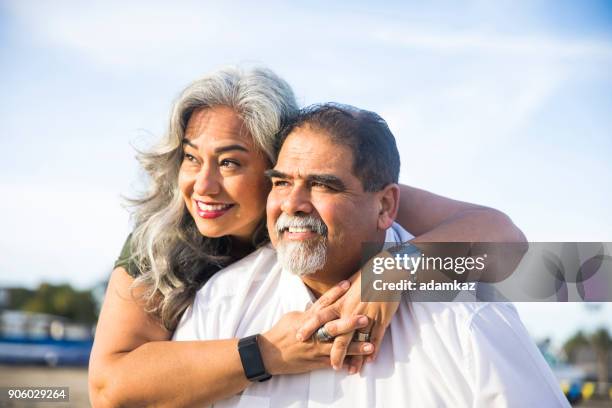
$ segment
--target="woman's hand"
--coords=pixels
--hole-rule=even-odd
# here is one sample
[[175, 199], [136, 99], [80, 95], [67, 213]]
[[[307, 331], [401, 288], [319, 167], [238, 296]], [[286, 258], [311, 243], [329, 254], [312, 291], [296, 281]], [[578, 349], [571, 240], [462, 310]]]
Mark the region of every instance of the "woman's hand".
[[[291, 312], [284, 315], [271, 329], [260, 336], [259, 344], [264, 364], [268, 372], [273, 375], [302, 373], [330, 366], [330, 355], [333, 347], [340, 347], [334, 343], [322, 343], [315, 340], [310, 336], [303, 341], [297, 339], [297, 329], [307, 321], [311, 321], [316, 316], [340, 298], [347, 290], [349, 283], [345, 281], [326, 292], [307, 312]], [[368, 320], [366, 316], [355, 314], [337, 319], [327, 327], [329, 334], [337, 339], [348, 334], [347, 344], [342, 345], [343, 355], [356, 356], [370, 355], [374, 350], [374, 346], [368, 342], [350, 342], [353, 331], [368, 326]]]
[[[374, 346], [374, 353], [367, 357], [367, 361], [373, 361], [376, 357], [386, 330], [399, 306], [399, 302], [361, 302], [361, 272], [359, 271], [351, 277], [351, 287], [345, 294], [333, 302], [329, 302], [329, 298], [324, 298], [327, 293], [312, 306], [315, 311], [300, 327], [297, 334], [298, 339], [308, 339], [320, 326], [325, 325], [326, 330], [331, 333], [336, 327], [352, 317], [364, 315], [368, 317], [369, 323], [361, 328], [360, 332], [370, 334], [370, 341]], [[364, 362], [364, 355], [350, 355], [348, 347], [353, 337], [354, 331], [348, 332], [337, 336], [334, 340], [330, 353], [330, 359], [332, 366], [336, 369], [342, 367], [345, 357], [349, 355], [349, 371], [352, 375], [360, 370]]]

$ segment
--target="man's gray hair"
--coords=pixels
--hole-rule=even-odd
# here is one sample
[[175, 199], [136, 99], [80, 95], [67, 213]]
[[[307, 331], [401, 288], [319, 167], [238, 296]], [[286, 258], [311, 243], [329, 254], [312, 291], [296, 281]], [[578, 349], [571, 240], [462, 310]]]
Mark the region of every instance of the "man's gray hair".
[[[289, 85], [269, 69], [263, 68], [242, 69], [234, 67], [227, 67], [215, 71], [192, 83], [181, 93], [172, 110], [169, 129], [159, 144], [149, 151], [139, 153], [138, 159], [150, 178], [150, 188], [141, 197], [129, 201], [134, 208], [135, 227], [131, 239], [132, 261], [140, 272], [134, 284], [146, 288], [144, 296], [148, 311], [158, 316], [167, 330], [173, 330], [181, 314], [192, 301], [198, 287], [220, 268], [233, 260], [229, 258], [230, 238], [224, 237], [216, 239], [202, 236], [185, 206], [178, 184], [178, 176], [183, 154], [182, 143], [186, 126], [192, 113], [199, 109], [222, 105], [232, 108], [243, 121], [253, 138], [255, 144], [270, 161], [274, 164], [276, 138], [281, 127], [299, 111], [294, 95]], [[267, 242], [264, 219], [254, 235], [252, 244], [256, 247]]]

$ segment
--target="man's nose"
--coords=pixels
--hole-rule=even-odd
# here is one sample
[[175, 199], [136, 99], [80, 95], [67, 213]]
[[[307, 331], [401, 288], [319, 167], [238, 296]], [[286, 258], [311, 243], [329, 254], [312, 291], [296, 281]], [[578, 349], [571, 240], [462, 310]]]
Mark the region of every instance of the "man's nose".
[[194, 192], [198, 195], [204, 196], [217, 194], [220, 192], [221, 188], [218, 171], [215, 170], [214, 166], [206, 165], [201, 167], [199, 172], [196, 175], [194, 187]]
[[281, 210], [285, 213], [289, 215], [295, 215], [299, 213], [310, 214], [313, 210], [313, 206], [310, 200], [310, 195], [308, 191], [304, 187], [298, 186], [294, 186], [289, 194], [285, 198], [281, 204]]

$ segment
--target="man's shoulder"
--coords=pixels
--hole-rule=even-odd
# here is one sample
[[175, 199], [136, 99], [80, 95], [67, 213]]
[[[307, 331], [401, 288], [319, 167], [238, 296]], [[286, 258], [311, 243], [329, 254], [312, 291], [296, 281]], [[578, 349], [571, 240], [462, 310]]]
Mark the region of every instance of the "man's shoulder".
[[517, 314], [516, 309], [511, 303], [505, 302], [413, 302], [409, 304], [415, 312], [422, 315], [428, 315], [437, 318], [441, 318], [468, 325], [473, 324], [474, 318], [484, 313], [489, 313], [494, 310], [498, 315], [513, 314]]
[[492, 303], [488, 302], [415, 302], [408, 305], [411, 317], [415, 321], [415, 325], [421, 332], [422, 336], [451, 336], [460, 341], [462, 347], [466, 347], [473, 341], [475, 333], [480, 337], [495, 337], [502, 325], [507, 325], [510, 329], [518, 331], [522, 334], [526, 334], [515, 307], [511, 303], [501, 302]]

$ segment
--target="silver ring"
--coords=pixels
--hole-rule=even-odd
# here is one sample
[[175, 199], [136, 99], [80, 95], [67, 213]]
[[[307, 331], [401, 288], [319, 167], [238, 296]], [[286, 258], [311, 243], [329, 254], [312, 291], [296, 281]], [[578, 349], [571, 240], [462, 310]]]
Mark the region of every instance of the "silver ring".
[[326, 330], [324, 326], [322, 326], [316, 331], [315, 336], [316, 340], [320, 342], [328, 342], [333, 341], [334, 337], [330, 335], [330, 333]]
[[369, 342], [370, 340], [370, 333], [367, 333], [356, 331], [353, 338], [353, 341], [360, 342]]

